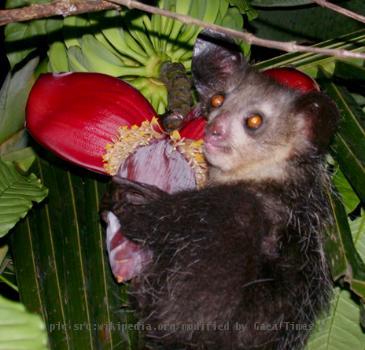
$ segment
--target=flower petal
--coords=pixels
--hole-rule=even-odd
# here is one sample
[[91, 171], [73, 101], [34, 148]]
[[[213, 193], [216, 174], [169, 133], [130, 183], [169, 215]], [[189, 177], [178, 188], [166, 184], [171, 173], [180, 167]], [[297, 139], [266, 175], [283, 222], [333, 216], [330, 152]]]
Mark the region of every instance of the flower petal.
[[197, 118], [187, 122], [184, 126], [179, 132], [181, 137], [194, 140], [198, 140], [203, 139], [206, 123], [206, 119], [201, 116], [197, 117]]
[[106, 144], [111, 143], [118, 133], [119, 127], [124, 126], [140, 125], [143, 121], [152, 119], [156, 114], [149, 102], [133, 87], [119, 79], [102, 74], [94, 73], [66, 73], [62, 74], [46, 74], [41, 76], [34, 85], [30, 94], [26, 110], [26, 126], [33, 137], [41, 144], [59, 156], [78, 165], [97, 172], [105, 173], [102, 160]]
[[264, 74], [271, 77], [279, 83], [287, 87], [297, 90], [299, 90], [304, 93], [312, 91], [320, 91], [319, 87], [315, 80], [310, 77], [304, 73], [294, 68], [288, 67], [281, 68], [274, 68], [263, 71]]

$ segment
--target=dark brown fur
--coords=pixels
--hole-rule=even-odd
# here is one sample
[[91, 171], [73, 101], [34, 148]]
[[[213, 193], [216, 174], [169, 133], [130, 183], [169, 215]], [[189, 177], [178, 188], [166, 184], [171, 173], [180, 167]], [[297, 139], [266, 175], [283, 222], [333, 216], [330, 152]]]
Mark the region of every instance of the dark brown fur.
[[[223, 171], [215, 178], [216, 172], [211, 172], [211, 184], [202, 190], [166, 194], [150, 186], [119, 179], [106, 198], [105, 210], [113, 212], [119, 219], [126, 237], [148, 248], [153, 254], [153, 261], [140, 276], [132, 281], [131, 292], [137, 302], [141, 321], [152, 327], [146, 336], [167, 349], [274, 349], [287, 350], [302, 349], [318, 315], [328, 307], [331, 288], [327, 267], [323, 254], [322, 233], [332, 222], [324, 190], [328, 180], [323, 164], [325, 150], [333, 133], [337, 115], [334, 105], [323, 95], [316, 93], [303, 96], [285, 89], [247, 67], [238, 53], [234, 60], [242, 70], [240, 76], [229, 62], [232, 45], [220, 52], [221, 44], [214, 43], [218, 36], [213, 35], [212, 44], [201, 48], [202, 40], [196, 45], [194, 74], [196, 85], [204, 104], [213, 93], [223, 92], [237, 104], [246, 103], [245, 96], [251, 96], [255, 83], [273, 94], [280, 90], [288, 99], [283, 122], [288, 124], [288, 135], [268, 129], [272, 138], [271, 149], [277, 149], [277, 137], [299, 140], [281, 164], [282, 174], [255, 178], [245, 175], [238, 179]], [[225, 113], [230, 113], [230, 104], [220, 110], [210, 114], [210, 128]], [[264, 142], [265, 135], [249, 135], [250, 141]], [[247, 85], [241, 87], [245, 75], [252, 86], [246, 94]], [[257, 152], [256, 156], [266, 161], [267, 156]], [[303, 125], [301, 135], [297, 137], [298, 125]], [[210, 168], [220, 167], [214, 165], [214, 156]], [[300, 117], [300, 121], [290, 121]]]

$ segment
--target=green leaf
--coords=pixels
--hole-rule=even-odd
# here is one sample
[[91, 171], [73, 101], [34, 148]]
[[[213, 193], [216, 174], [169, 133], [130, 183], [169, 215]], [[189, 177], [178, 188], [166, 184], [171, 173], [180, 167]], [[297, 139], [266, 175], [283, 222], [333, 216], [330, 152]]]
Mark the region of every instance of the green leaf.
[[333, 146], [333, 151], [336, 158], [339, 164], [341, 169], [357, 193], [364, 202], [365, 195], [365, 191], [364, 164], [362, 160], [357, 157], [357, 153], [352, 146], [349, 140], [344, 138], [340, 131], [335, 138], [335, 142]]
[[340, 111], [342, 117], [333, 147], [334, 156], [343, 172], [356, 192], [363, 202], [365, 202], [365, 114], [348, 91], [343, 87], [338, 86], [326, 79], [323, 79], [321, 84], [325, 89], [326, 93], [335, 101]]
[[243, 26], [243, 19], [238, 9], [236, 8], [229, 8], [227, 11], [226, 15], [223, 17], [222, 22], [222, 26], [229, 28], [242, 30]]
[[[286, 41], [295, 40], [299, 42], [306, 42], [311, 43], [334, 38], [364, 28], [363, 24], [352, 19], [316, 5], [310, 6], [294, 7], [290, 5], [288, 1], [278, 0], [273, 0], [269, 3], [276, 6], [264, 7], [263, 1], [260, 8], [256, 8], [259, 14], [258, 18], [251, 23], [257, 36], [268, 39]], [[365, 8], [365, 4], [363, 0], [349, 0], [347, 1], [341, 1], [340, 5], [345, 8], [355, 12], [364, 14]], [[301, 3], [298, 1], [290, 1], [294, 5]], [[286, 7], [279, 7], [280, 4]], [[258, 4], [255, 0], [253, 4]]]
[[36, 176], [32, 174], [26, 177], [19, 174], [13, 165], [0, 160], [0, 237], [4, 236], [19, 220], [19, 219], [24, 217], [32, 206], [32, 201], [39, 203], [46, 197], [48, 191], [39, 181]]
[[13, 74], [9, 73], [0, 91], [0, 145], [2, 143], [24, 127], [25, 109], [27, 99], [30, 89], [34, 82], [34, 71], [38, 63], [38, 58], [35, 58], [30, 61], [20, 70]]
[[[334, 297], [332, 301], [332, 306], [330, 312], [318, 320], [315, 331], [311, 336], [308, 345], [307, 350], [319, 350], [323, 349], [327, 350], [358, 349], [365, 349], [365, 334], [360, 325], [360, 316], [361, 304], [348, 291], [337, 288], [334, 291]], [[350, 226], [355, 247], [362, 259], [365, 259], [365, 215], [362, 210], [362, 215], [353, 221], [350, 221]]]
[[337, 78], [338, 77], [348, 80], [365, 82], [365, 70], [363, 67], [359, 67], [358, 65], [343, 61], [337, 61], [336, 64], [334, 74]]
[[258, 15], [257, 11], [253, 9], [249, 1], [245, 0], [225, 0], [228, 1], [231, 6], [233, 6], [237, 7], [241, 14], [246, 14], [249, 20], [250, 21], [256, 18]]
[[24, 148], [27, 146], [29, 137], [25, 129], [24, 128], [14, 134], [4, 142], [0, 145], [0, 155], [3, 155], [16, 150]]
[[[318, 77], [319, 67], [326, 71], [326, 73], [332, 75], [334, 71], [335, 67], [336, 58], [312, 53], [289, 53], [261, 62], [255, 65], [259, 69], [265, 69], [286, 66], [293, 66], [308, 74], [314, 78]], [[361, 30], [353, 33], [347, 34], [334, 39], [324, 41], [314, 46], [316, 47], [336, 49], [344, 49], [356, 52], [365, 52], [365, 30]]]
[[332, 177], [332, 180], [335, 186], [339, 192], [341, 196], [342, 202], [346, 210], [347, 215], [348, 214], [350, 213], [359, 205], [360, 201], [358, 197], [353, 190], [351, 186], [344, 175], [342, 171], [338, 168], [335, 173]]
[[361, 212], [361, 216], [352, 221], [350, 221], [350, 226], [353, 237], [354, 242], [358, 252], [361, 258], [365, 261], [365, 213], [363, 209]]
[[352, 97], [355, 99], [356, 103], [360, 105], [361, 107], [365, 106], [365, 96], [359, 95], [361, 94], [353, 93], [352, 92]]
[[315, 330], [310, 339], [307, 346], [307, 350], [341, 350], [348, 349], [365, 350], [365, 334], [361, 328], [360, 323], [360, 319], [359, 306], [348, 291], [337, 288], [334, 291], [334, 296], [332, 300], [330, 313], [318, 321]]
[[3, 155], [2, 158], [5, 161], [9, 162], [13, 162], [21, 171], [26, 172], [27, 172], [35, 160], [36, 159], [36, 155], [32, 148], [30, 147], [26, 147], [26, 148], [13, 151]]
[[37, 315], [31, 314], [27, 312], [22, 304], [8, 300], [0, 296], [0, 350], [48, 350], [47, 341], [47, 335], [44, 324], [40, 317]]
[[39, 4], [52, 2], [49, 0], [6, 0], [5, 3], [5, 7], [10, 9], [11, 8], [16, 8], [30, 5], [35, 4]]
[[357, 251], [354, 244], [352, 235], [347, 216], [338, 194], [329, 191], [328, 196], [331, 207], [334, 214], [334, 230], [331, 230], [326, 238], [326, 245], [325, 249], [333, 278], [335, 281], [341, 277], [350, 285], [351, 290], [361, 297], [365, 299], [365, 265]]
[[127, 305], [126, 285], [117, 285], [111, 273], [105, 248], [105, 238], [99, 215], [99, 199], [104, 191], [106, 179], [81, 169], [73, 169], [67, 164], [58, 160], [50, 163], [38, 157], [31, 170], [39, 176], [44, 184], [50, 189], [48, 198], [35, 208], [15, 228], [10, 237], [12, 249], [21, 299], [29, 310], [41, 314], [45, 320], [50, 336], [49, 340], [52, 350], [67, 350], [84, 349], [127, 350], [136, 349], [136, 331], [126, 329], [134, 322], [131, 308]]

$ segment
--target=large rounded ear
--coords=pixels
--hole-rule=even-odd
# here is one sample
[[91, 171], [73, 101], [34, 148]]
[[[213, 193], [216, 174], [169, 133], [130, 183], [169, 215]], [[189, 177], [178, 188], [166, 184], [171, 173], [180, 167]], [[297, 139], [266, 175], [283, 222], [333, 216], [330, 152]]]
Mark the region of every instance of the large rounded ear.
[[215, 93], [224, 93], [237, 85], [245, 72], [247, 65], [239, 47], [233, 40], [222, 34], [209, 30], [204, 30], [199, 35], [195, 44], [194, 49], [192, 63], [192, 71], [194, 84], [202, 100], [207, 99]]
[[318, 92], [312, 92], [301, 95], [295, 102], [295, 109], [296, 113], [299, 113], [304, 116], [305, 120], [306, 132], [308, 139], [316, 148], [319, 153], [323, 153], [327, 151], [329, 145], [336, 131], [340, 119], [340, 115], [337, 107], [333, 101], [329, 97], [322, 93]]

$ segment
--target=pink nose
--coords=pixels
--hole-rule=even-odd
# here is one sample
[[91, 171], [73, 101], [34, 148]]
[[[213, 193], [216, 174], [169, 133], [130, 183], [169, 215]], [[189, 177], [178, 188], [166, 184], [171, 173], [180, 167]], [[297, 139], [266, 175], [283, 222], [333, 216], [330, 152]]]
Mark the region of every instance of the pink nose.
[[209, 138], [222, 139], [224, 139], [227, 133], [227, 121], [222, 117], [217, 117], [217, 118], [213, 120], [210, 124], [207, 125], [206, 130], [205, 136]]

